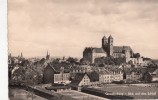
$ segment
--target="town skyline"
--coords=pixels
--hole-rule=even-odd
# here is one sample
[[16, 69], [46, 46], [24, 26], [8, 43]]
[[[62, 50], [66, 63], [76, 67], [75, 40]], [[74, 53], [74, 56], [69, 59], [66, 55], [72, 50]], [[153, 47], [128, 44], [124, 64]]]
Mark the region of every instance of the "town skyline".
[[[7, 5], [7, 38], [8, 56], [2, 56], [2, 65], [4, 69], [3, 70], [1, 77], [6, 80], [7, 88], [2, 90], [6, 90], [7, 97], [11, 100], [36, 100], [95, 100], [118, 99], [154, 99], [158, 98], [158, 57], [157, 53], [158, 49], [158, 0], [8, 0]], [[6, 51], [4, 48], [6, 45], [2, 44], [2, 48]], [[5, 54], [2, 49], [2, 53]], [[6, 75], [7, 78], [3, 77]], [[3, 95], [5, 91], [2, 92]]]
[[[83, 47], [83, 50], [82, 49], [80, 54], [82, 54], [78, 56], [68, 55], [55, 55], [55, 51], [54, 53], [53, 50], [49, 49], [50, 50], [46, 49], [45, 48], [46, 51], [42, 51], [42, 54], [36, 55], [37, 56], [32, 55], [34, 56], [29, 56], [25, 55], [25, 52], [22, 52], [23, 51], [17, 53], [17, 55], [14, 55], [14, 53], [10, 52], [8, 53], [11, 53], [11, 56], [13, 53], [13, 56], [21, 56], [21, 53], [25, 56], [24, 57], [28, 58], [37, 57], [41, 58], [46, 56], [47, 53], [47, 51], [50, 56], [51, 57], [59, 57], [60, 58], [65, 57], [69, 57], [82, 58], [83, 56], [83, 51], [85, 48], [89, 47], [95, 47], [93, 48], [97, 47], [95, 48], [101, 47], [101, 41], [102, 37], [99, 42], [96, 44], [94, 45], [96, 46], [93, 46], [93, 43], [91, 46]], [[142, 57], [146, 57], [149, 58], [147, 56], [143, 56], [141, 52], [134, 51], [136, 50], [134, 49], [133, 49], [134, 53], [140, 53]], [[129, 46], [133, 48], [133, 47], [129, 45], [122, 45], [120, 44], [115, 46]], [[114, 39], [114, 45], [117, 44], [118, 44], [117, 42], [116, 44]], [[104, 35], [102, 36], [106, 36], [108, 39], [108, 36]], [[69, 49], [68, 47], [67, 49]], [[154, 59], [153, 57], [152, 59]], [[156, 57], [155, 59], [157, 59]]]
[[13, 56], [18, 56], [22, 51], [24, 57], [45, 56], [47, 49], [51, 56], [63, 56], [82, 57], [84, 48], [87, 47], [101, 47], [101, 39], [104, 35], [107, 37], [111, 34], [114, 38], [114, 45], [118, 46], [123, 45], [131, 46], [135, 52], [139, 52], [142, 56], [151, 58], [158, 59], [158, 57], [156, 54], [158, 50], [157, 39], [158, 35], [158, 31], [157, 26], [158, 26], [157, 17], [158, 6], [155, 0], [149, 0], [151, 1], [143, 0], [138, 1], [136, 0], [130, 0], [126, 1], [122, 0], [118, 1], [110, 0], [92, 1], [88, 0], [84, 2], [83, 0], [78, 0], [75, 2], [70, 0], [69, 2], [62, 0], [57, 1], [55, 0], [49, 1], [51, 0], [42, 1], [44, 0], [25, 0], [21, 1], [15, 0], [9, 0], [8, 23], [9, 21], [8, 31], [9, 53], [12, 53]]

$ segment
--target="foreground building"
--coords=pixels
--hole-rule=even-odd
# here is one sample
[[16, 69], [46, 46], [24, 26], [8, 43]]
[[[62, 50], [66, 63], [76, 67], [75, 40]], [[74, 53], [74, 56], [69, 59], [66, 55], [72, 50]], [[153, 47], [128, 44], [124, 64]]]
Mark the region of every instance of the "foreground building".
[[154, 69], [156, 68], [152, 68], [148, 69], [144, 74], [143, 77], [144, 81], [150, 82], [154, 82], [157, 81], [158, 83], [158, 68]]
[[82, 86], [86, 86], [90, 85], [90, 79], [88, 75], [84, 73], [77, 73], [71, 83], [72, 89], [76, 90], [81, 91]]
[[129, 71], [131, 72], [126, 72], [125, 75], [125, 79], [130, 80], [141, 80], [142, 78], [142, 73], [141, 73], [138, 71]]
[[112, 71], [104, 69], [102, 70], [97, 70], [92, 72], [82, 73], [76, 73], [71, 82], [72, 89], [74, 89], [80, 91], [82, 87], [87, 86], [98, 86], [96, 85], [111, 83], [115, 81], [119, 81], [123, 80], [123, 73], [120, 71], [114, 71], [114, 70]]
[[70, 75], [69, 71], [64, 69], [64, 67], [56, 67], [50, 64], [48, 64], [46, 68], [45, 67], [43, 77], [43, 81], [45, 84], [49, 83], [53, 83], [51, 84], [56, 83], [69, 83], [70, 81], [69, 82], [70, 76]]

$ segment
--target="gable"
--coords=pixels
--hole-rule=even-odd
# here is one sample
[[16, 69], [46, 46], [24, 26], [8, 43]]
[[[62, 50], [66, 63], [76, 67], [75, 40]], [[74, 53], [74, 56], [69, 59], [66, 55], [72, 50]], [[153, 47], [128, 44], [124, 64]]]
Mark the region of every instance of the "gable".
[[77, 73], [71, 83], [72, 84], [76, 85], [80, 84], [80, 83], [85, 75], [86, 74], [78, 73]]
[[91, 82], [94, 82], [99, 81], [99, 75], [96, 71], [92, 71], [94, 72], [88, 73], [88, 76]]
[[50, 70], [55, 71], [49, 64], [44, 68], [44, 71]]
[[90, 82], [90, 78], [86, 75], [88, 74], [85, 74], [81, 81], [80, 80], [79, 85], [83, 85], [83, 83]]

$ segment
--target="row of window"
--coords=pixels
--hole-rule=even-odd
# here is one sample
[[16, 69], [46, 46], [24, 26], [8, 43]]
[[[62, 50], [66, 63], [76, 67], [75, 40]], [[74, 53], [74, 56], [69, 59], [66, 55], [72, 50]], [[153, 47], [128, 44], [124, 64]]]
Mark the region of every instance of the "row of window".
[[66, 81], [70, 79], [68, 78], [62, 78], [64, 79], [60, 78], [54, 78], [54, 81]]
[[71, 75], [67, 74], [59, 74], [57, 75], [58, 74], [54, 75], [55, 79], [57, 77], [63, 77], [61, 76], [65, 77], [69, 77]]

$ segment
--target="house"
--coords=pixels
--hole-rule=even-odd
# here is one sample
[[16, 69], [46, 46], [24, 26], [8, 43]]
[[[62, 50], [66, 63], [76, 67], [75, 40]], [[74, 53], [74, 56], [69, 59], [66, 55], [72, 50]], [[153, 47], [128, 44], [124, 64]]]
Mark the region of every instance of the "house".
[[105, 68], [107, 67], [96, 67], [96, 70], [95, 68], [93, 72], [90, 73], [93, 74], [93, 78], [95, 75], [95, 81], [99, 81], [99, 83], [110, 83], [114, 81], [119, 81], [123, 80], [123, 76], [122, 69], [113, 67]]
[[123, 80], [123, 73], [121, 68], [123, 67], [117, 66], [108, 66], [104, 68], [111, 73], [111, 79], [112, 83], [114, 81], [119, 81]]
[[147, 82], [153, 82], [158, 81], [158, 68], [151, 68], [149, 69], [145, 72], [143, 76], [143, 80]]
[[102, 83], [111, 83], [112, 81], [112, 73], [106, 70], [101, 70], [103, 71], [98, 72], [99, 76], [99, 82]]
[[86, 74], [89, 76], [90, 80], [90, 85], [93, 86], [98, 86], [96, 85], [100, 84], [99, 79], [99, 75], [96, 71], [92, 71], [94, 72], [90, 72]]
[[112, 81], [119, 81], [123, 80], [123, 74], [120, 70], [119, 72], [117, 71], [115, 72], [114, 70], [112, 77]]
[[143, 60], [144, 62], [144, 66], [148, 66], [152, 64], [152, 60], [149, 58], [145, 58]]
[[69, 83], [70, 81], [69, 82], [70, 76], [69, 70], [67, 70], [63, 67], [59, 66], [54, 66], [50, 64], [49, 64], [45, 67], [43, 75], [43, 81], [45, 84], [50, 83]]
[[96, 67], [92, 67], [92, 72], [95, 71], [97, 71], [98, 72], [102, 70], [107, 70], [103, 67], [98, 67], [94, 66]]
[[82, 90], [80, 89], [84, 86], [86, 86], [90, 85], [90, 80], [89, 76], [85, 73], [77, 73], [74, 78], [71, 82], [70, 85], [71, 83], [72, 89], [74, 89], [80, 91]]
[[72, 67], [71, 70], [72, 73], [83, 73], [92, 72], [92, 66], [86, 65], [79, 65]]
[[138, 80], [141, 80], [143, 75], [142, 74], [144, 69], [142, 68], [125, 68], [124, 71], [124, 79], [131, 80], [136, 80], [134, 81]]
[[142, 57], [134, 58], [135, 57], [126, 59], [126, 62], [130, 63], [128, 64], [139, 65], [145, 65]]
[[140, 72], [136, 72], [132, 71], [127, 73], [126, 74], [126, 79], [133, 80], [140, 80], [142, 78], [142, 74]]

